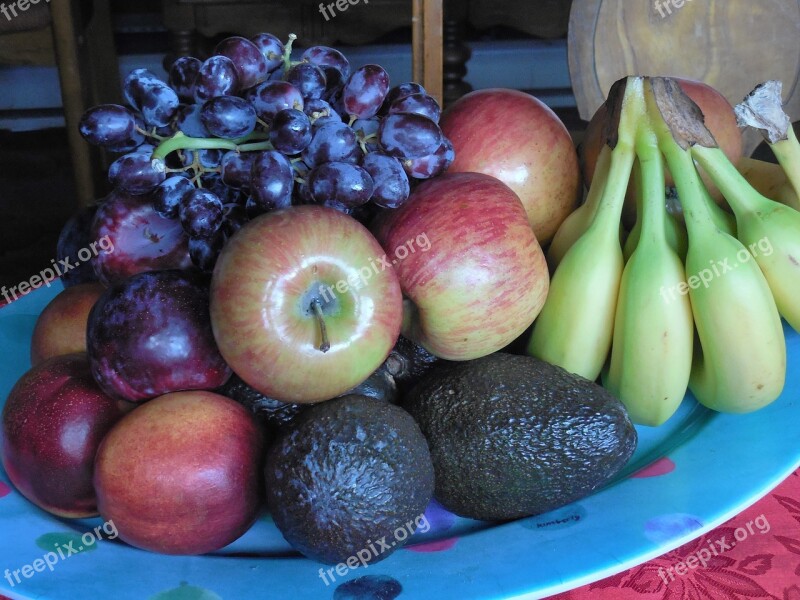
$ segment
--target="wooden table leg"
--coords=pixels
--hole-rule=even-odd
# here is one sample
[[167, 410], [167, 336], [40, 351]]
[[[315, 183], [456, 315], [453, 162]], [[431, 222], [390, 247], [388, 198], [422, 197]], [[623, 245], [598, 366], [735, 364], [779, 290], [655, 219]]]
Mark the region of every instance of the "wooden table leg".
[[441, 104], [443, 103], [443, 0], [412, 0], [412, 71], [414, 80], [422, 84], [426, 91]]

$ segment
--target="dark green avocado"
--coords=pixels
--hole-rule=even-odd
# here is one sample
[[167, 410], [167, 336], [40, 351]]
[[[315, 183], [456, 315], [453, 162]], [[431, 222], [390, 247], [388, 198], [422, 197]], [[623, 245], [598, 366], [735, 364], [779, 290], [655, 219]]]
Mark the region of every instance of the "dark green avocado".
[[637, 446], [637, 434], [623, 404], [600, 386], [533, 357], [496, 353], [473, 361], [443, 364], [427, 373], [406, 398], [403, 405], [417, 421], [429, 444], [436, 477], [435, 498], [450, 511], [465, 517], [483, 520], [507, 520], [546, 512], [585, 497], [608, 481], [625, 465]]
[[434, 482], [433, 466], [426, 441], [413, 418], [399, 406], [362, 396], [351, 395], [317, 404], [304, 411], [280, 435], [267, 451], [265, 473], [267, 504], [277, 527], [292, 546], [309, 558], [328, 564], [337, 564], [357, 555], [366, 557], [369, 564], [382, 560], [402, 544], [417, 528], [426, 523], [424, 511], [433, 494]]

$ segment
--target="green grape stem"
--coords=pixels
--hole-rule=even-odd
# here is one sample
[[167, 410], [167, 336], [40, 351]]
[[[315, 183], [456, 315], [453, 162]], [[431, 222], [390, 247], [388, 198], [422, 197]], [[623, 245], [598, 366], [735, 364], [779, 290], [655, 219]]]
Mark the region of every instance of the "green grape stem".
[[180, 150], [193, 150], [212, 149], [235, 150], [241, 152], [269, 150], [274, 148], [268, 140], [266, 133], [256, 132], [242, 138], [231, 140], [216, 138], [195, 138], [186, 136], [183, 132], [178, 132], [170, 138], [166, 139], [157, 146], [152, 155], [152, 159], [163, 161], [171, 153]]

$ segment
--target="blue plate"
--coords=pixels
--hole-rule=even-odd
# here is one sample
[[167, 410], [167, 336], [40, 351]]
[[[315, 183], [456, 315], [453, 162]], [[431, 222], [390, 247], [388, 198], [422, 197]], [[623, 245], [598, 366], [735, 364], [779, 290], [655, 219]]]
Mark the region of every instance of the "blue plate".
[[[216, 554], [199, 557], [164, 556], [137, 550], [114, 539], [114, 524], [106, 524], [98, 542], [92, 532], [102, 520], [61, 521], [35, 507], [14, 491], [5, 474], [0, 471], [0, 592], [13, 598], [67, 600], [82, 597], [108, 597], [112, 593], [115, 600], [204, 600], [256, 598], [337, 599], [400, 598], [404, 600], [438, 598], [539, 598], [604, 578], [662, 554], [706, 532], [757, 501], [800, 465], [800, 444], [798, 440], [800, 370], [791, 366], [783, 396], [765, 409], [749, 415], [722, 415], [705, 409], [688, 396], [672, 420], [658, 428], [639, 427], [639, 447], [627, 468], [609, 485], [592, 496], [551, 513], [499, 525], [456, 518], [433, 502], [425, 513], [429, 531], [415, 534], [410, 544], [383, 561], [368, 567], [330, 569], [293, 553], [265, 513], [241, 539]], [[0, 398], [5, 399], [13, 384], [29, 367], [29, 342], [37, 315], [61, 286], [36, 292], [0, 310]], [[790, 365], [800, 365], [800, 336], [786, 329]], [[50, 566], [39, 560], [49, 553]]]

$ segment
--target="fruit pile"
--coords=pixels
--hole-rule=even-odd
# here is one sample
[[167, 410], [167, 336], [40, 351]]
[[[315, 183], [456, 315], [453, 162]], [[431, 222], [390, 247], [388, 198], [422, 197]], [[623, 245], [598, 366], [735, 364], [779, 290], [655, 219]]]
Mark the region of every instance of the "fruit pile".
[[419, 84], [410, 82], [390, 88], [388, 74], [380, 65], [368, 64], [352, 70], [347, 58], [335, 48], [315, 45], [304, 50], [298, 62], [291, 61], [294, 34], [285, 45], [273, 35], [262, 32], [251, 39], [236, 36], [223, 39], [207, 61], [185, 56], [173, 62], [167, 84], [145, 68], [133, 70], [125, 79], [123, 89], [128, 107], [112, 104], [97, 106], [87, 111], [79, 126], [84, 139], [111, 152], [124, 153], [109, 168], [109, 179], [118, 195], [150, 195], [153, 208], [165, 219], [178, 220], [188, 238], [189, 254], [195, 266], [210, 272], [223, 245], [249, 218], [298, 203], [323, 205], [367, 218], [374, 212], [367, 207], [398, 208], [409, 198], [410, 181], [428, 179], [444, 171], [454, 159], [453, 146], [439, 128], [440, 106]]
[[[65, 275], [65, 288], [40, 315], [31, 344], [32, 368], [16, 383], [3, 409], [3, 465], [16, 489], [39, 507], [68, 519], [98, 515], [113, 522], [121, 540], [142, 549], [172, 554], [201, 554], [221, 549], [247, 531], [265, 506], [287, 541], [306, 556], [329, 564], [376, 563], [401, 546], [423, 523], [431, 497], [458, 516], [500, 521], [537, 514], [580, 499], [612, 480], [628, 462], [639, 440], [633, 422], [655, 425], [669, 418], [689, 387], [701, 402], [717, 410], [745, 412], [775, 400], [783, 386], [786, 358], [780, 314], [799, 327], [796, 298], [800, 213], [759, 196], [737, 172], [705, 126], [698, 108], [672, 79], [632, 77], [617, 82], [588, 132], [584, 148], [596, 149], [587, 201], [575, 210], [580, 183], [578, 157], [568, 132], [552, 111], [526, 93], [488, 89], [464, 96], [442, 115], [438, 104], [415, 82], [390, 87], [385, 70], [375, 64], [353, 69], [338, 50], [314, 45], [292, 62], [293, 35], [285, 45], [269, 34], [224, 39], [205, 62], [185, 56], [174, 63], [167, 82], [138, 69], [123, 82], [128, 106], [104, 105], [89, 109], [80, 126], [85, 139], [121, 155], [108, 170], [113, 192], [68, 223], [59, 242], [59, 259], [99, 244], [104, 250]], [[768, 134], [783, 165], [798, 162], [798, 142], [781, 121]], [[622, 247], [626, 195], [633, 199], [636, 221]], [[761, 87], [739, 112], [760, 112]], [[713, 201], [725, 197], [737, 220]], [[683, 207], [677, 219], [666, 207]], [[547, 245], [553, 280], [541, 244]]]
[[[756, 410], [775, 400], [783, 389], [786, 371], [786, 350], [781, 315], [796, 329], [800, 328], [800, 269], [800, 212], [758, 194], [738, 171], [704, 123], [703, 114], [675, 79], [631, 77], [616, 82], [593, 128], [602, 143], [590, 138], [588, 143], [599, 150], [586, 203], [562, 224], [547, 254], [555, 270], [548, 299], [536, 323], [528, 348], [529, 353], [593, 380], [601, 375], [605, 386], [625, 403], [635, 423], [660, 425], [674, 413], [689, 388], [700, 403], [719, 411], [741, 413]], [[780, 93], [761, 86], [736, 111], [770, 130], [772, 146], [788, 173], [798, 173], [799, 145], [780, 106]], [[630, 178], [637, 206], [637, 221], [623, 249], [620, 244], [621, 218]], [[679, 220], [667, 213], [667, 206], [677, 202], [665, 194], [667, 168], [681, 209]], [[716, 203], [703, 178], [714, 184], [731, 208], [735, 219]]]

